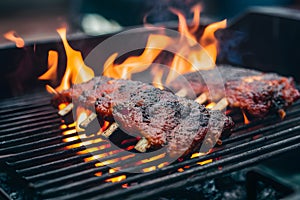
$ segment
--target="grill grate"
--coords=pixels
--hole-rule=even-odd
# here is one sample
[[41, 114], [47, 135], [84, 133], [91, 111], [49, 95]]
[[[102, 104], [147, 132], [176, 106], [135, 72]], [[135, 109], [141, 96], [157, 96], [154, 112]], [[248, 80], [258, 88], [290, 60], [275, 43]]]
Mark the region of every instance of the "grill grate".
[[[79, 135], [75, 132], [63, 136], [61, 129], [61, 121], [56, 112], [52, 107], [49, 100], [51, 97], [47, 94], [41, 93], [36, 95], [31, 95], [18, 98], [0, 101], [0, 163], [2, 168], [18, 180], [26, 190], [26, 194], [30, 197], [34, 196], [39, 199], [85, 199], [89, 198], [96, 199], [127, 198], [134, 199], [151, 198], [167, 191], [171, 191], [179, 187], [190, 185], [194, 183], [253, 165], [261, 161], [292, 150], [299, 149], [300, 145], [300, 101], [296, 102], [287, 112], [287, 118], [282, 121], [276, 116], [270, 116], [262, 120], [256, 121], [247, 125], [238, 122], [236, 127], [229, 139], [224, 139], [222, 145], [215, 148], [213, 152], [204, 156], [178, 161], [173, 164], [148, 173], [132, 174], [121, 171], [109, 173], [112, 165], [117, 167], [120, 163], [118, 161], [113, 164], [95, 167], [95, 164], [123, 157], [127, 155], [125, 151], [115, 152], [97, 160], [83, 161], [92, 155], [88, 153], [77, 154], [85, 149], [108, 144], [105, 140], [83, 146], [77, 146], [71, 149], [66, 148], [82, 141], [88, 142], [94, 138], [75, 139], [64, 143], [63, 140]], [[160, 164], [163, 159], [157, 159], [147, 163], [132, 165], [133, 169], [141, 169]], [[122, 161], [122, 165], [135, 163], [139, 161], [135, 156]], [[112, 150], [108, 147], [92, 152], [96, 155], [108, 153]], [[105, 180], [125, 175], [127, 179], [112, 183]], [[213, 158], [213, 162], [203, 165], [198, 163]], [[135, 141], [131, 141], [123, 147], [132, 145]], [[101, 171], [102, 176], [94, 176]], [[239, 119], [238, 115], [232, 117]], [[178, 171], [181, 167], [182, 171]]]

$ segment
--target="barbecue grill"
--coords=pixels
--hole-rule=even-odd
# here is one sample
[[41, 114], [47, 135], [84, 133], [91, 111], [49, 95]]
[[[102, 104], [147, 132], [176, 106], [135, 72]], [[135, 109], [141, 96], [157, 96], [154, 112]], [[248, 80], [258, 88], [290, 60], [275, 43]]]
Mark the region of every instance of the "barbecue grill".
[[[103, 199], [128, 197], [133, 199], [148, 198], [170, 191], [182, 186], [186, 186], [254, 165], [262, 161], [287, 152], [299, 149], [300, 135], [299, 137], [300, 101], [288, 110], [286, 119], [282, 121], [276, 116], [271, 116], [259, 121], [244, 126], [241, 120], [233, 132], [232, 137], [223, 140], [223, 145], [216, 147], [214, 152], [197, 158], [181, 160], [175, 163], [152, 172], [140, 174], [127, 174], [121, 171], [114, 173], [108, 173], [110, 166], [94, 167], [100, 160], [93, 160], [85, 163], [84, 158], [91, 157], [89, 153], [79, 155], [75, 153], [91, 147], [88, 145], [70, 149], [66, 149], [67, 146], [81, 142], [80, 138], [69, 142], [63, 142], [63, 139], [72, 137], [78, 134], [62, 135], [60, 128], [61, 120], [57, 115], [57, 111], [50, 106], [49, 95], [40, 93], [19, 98], [1, 101], [1, 154], [2, 168], [13, 176], [15, 182], [21, 183], [25, 193], [29, 197], [35, 196], [44, 199], [72, 199], [99, 198]], [[105, 182], [105, 180], [126, 174], [126, 179], [116, 183]], [[156, 165], [161, 161], [157, 160], [144, 164], [138, 164], [136, 168], [145, 168]], [[117, 153], [100, 159], [103, 162], [117, 158], [122, 157], [122, 153]], [[96, 153], [101, 154], [110, 152], [110, 148], [106, 148]], [[214, 161], [204, 165], [196, 164], [210, 159]], [[128, 158], [128, 163], [139, 162], [134, 158]], [[100, 142], [92, 145], [102, 145], [106, 142]], [[99, 172], [103, 172], [102, 176], [94, 176]], [[179, 173], [178, 169], [185, 170]], [[121, 187], [126, 183], [126, 188]]]
[[[169, 166], [159, 167], [162, 162], [161, 157], [142, 163], [134, 157], [124, 158], [124, 151], [114, 153], [105, 139], [95, 142], [88, 142], [95, 139], [94, 137], [81, 139], [77, 136], [84, 133], [78, 133], [68, 126], [71, 122], [70, 118], [63, 121], [57, 114], [57, 110], [52, 107], [50, 103], [51, 95], [44, 92], [37, 92], [18, 97], [2, 99], [0, 103], [0, 163], [1, 171], [5, 172], [5, 176], [9, 177], [6, 183], [10, 191], [15, 191], [25, 199], [59, 199], [63, 200], [72, 199], [150, 199], [173, 195], [180, 195], [177, 188], [184, 188], [235, 172], [249, 168], [269, 159], [288, 153], [299, 152], [300, 146], [300, 138], [299, 134], [300, 126], [300, 101], [296, 102], [292, 107], [287, 110], [287, 117], [283, 120], [274, 115], [270, 115], [261, 120], [254, 120], [249, 124], [245, 124], [240, 112], [234, 111], [230, 113], [236, 124], [231, 136], [222, 140], [222, 144], [217, 145], [209, 154], [192, 158], [180, 158]], [[257, 180], [262, 180], [281, 191], [283, 196], [297, 193], [295, 188], [266, 178], [263, 174], [250, 171], [247, 176], [248, 199], [253, 199], [255, 195], [253, 186]], [[111, 166], [118, 167], [127, 163], [136, 163], [131, 168], [140, 169], [148, 169], [157, 165], [156, 170], [150, 170], [146, 173], [137, 174], [120, 171], [111, 172]], [[124, 149], [129, 148], [137, 142], [129, 138], [118, 138], [120, 134], [113, 133], [111, 140], [122, 140], [121, 144]], [[56, 42], [50, 41], [45, 43], [37, 44], [41, 50], [34, 55], [41, 54], [53, 46], [57, 46]], [[92, 155], [85, 150], [94, 147], [106, 146], [92, 154], [106, 155], [96, 160], [89, 159]], [[107, 36], [86, 39], [88, 43], [84, 49], [83, 54], [92, 49], [91, 43], [104, 40]], [[12, 48], [1, 50], [12, 58], [17, 57], [20, 50]], [[11, 195], [7, 194], [9, 190], [0, 190], [0, 197], [10, 199]], [[273, 20], [273, 15], [268, 12], [263, 14], [260, 10], [254, 17], [262, 15]], [[74, 38], [70, 40], [76, 45], [82, 45], [83, 39]], [[104, 163], [115, 160], [112, 165], [96, 165], [100, 162]], [[5, 63], [14, 64], [8, 59], [4, 59]], [[245, 18], [254, 15], [252, 10]], [[75, 145], [82, 142], [87, 142], [87, 145]], [[62, 134], [62, 132], [70, 130], [69, 134]], [[236, 64], [230, 59], [225, 62]], [[31, 57], [32, 64], [36, 57]], [[246, 62], [237, 64], [250, 64]], [[74, 148], [68, 148], [71, 144]], [[293, 69], [288, 73], [293, 73]]]

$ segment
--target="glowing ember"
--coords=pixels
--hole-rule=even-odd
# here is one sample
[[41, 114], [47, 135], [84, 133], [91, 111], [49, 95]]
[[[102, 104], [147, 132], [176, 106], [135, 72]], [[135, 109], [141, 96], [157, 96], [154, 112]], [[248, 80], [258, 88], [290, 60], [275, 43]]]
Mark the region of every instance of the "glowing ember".
[[109, 126], [110, 124], [108, 121], [104, 121], [104, 123], [102, 127], [101, 128], [100, 133], [101, 133], [106, 130]]
[[[79, 138], [79, 136], [72, 136], [74, 137], [69, 137], [64, 139], [65, 142], [69, 142], [78, 140]], [[73, 132], [76, 133], [76, 132], [77, 131]]]
[[176, 171], [181, 172], [185, 171], [184, 170], [183, 168], [180, 168]]
[[214, 107], [216, 104], [215, 102], [213, 102], [209, 103], [207, 106], [206, 104], [206, 108], [210, 109]]
[[[111, 154], [105, 153], [104, 154], [94, 155], [90, 157], [84, 159], [85, 162], [91, 162], [89, 161], [100, 159], [110, 155]], [[84, 152], [83, 153], [84, 155]]]
[[[226, 27], [226, 20], [208, 25], [200, 38], [197, 33], [200, 23], [200, 14], [201, 8], [199, 4], [192, 8], [194, 15], [192, 26], [188, 26], [185, 16], [178, 10], [174, 9], [169, 9], [178, 16], [179, 22], [178, 28], [180, 33], [179, 38], [172, 38], [163, 34], [150, 34], [144, 49], [140, 55], [136, 56], [130, 56], [121, 63], [116, 64], [117, 53], [112, 54], [105, 62], [102, 75], [118, 79], [131, 79], [133, 74], [139, 73], [149, 69], [153, 77], [152, 83], [156, 88], [164, 89], [163, 85], [169, 83], [179, 75], [200, 70], [205, 70], [214, 68], [218, 49], [218, 42], [214, 35], [217, 30]], [[98, 159], [102, 159], [108, 156], [121, 152], [122, 150], [96, 154], [95, 152], [112, 147], [109, 143], [105, 143], [104, 139], [94, 137], [105, 131], [111, 124], [107, 121], [105, 121], [99, 132], [88, 136], [83, 133], [76, 135], [74, 133], [85, 131], [78, 126], [82, 122], [93, 112], [82, 107], [76, 107], [75, 122], [69, 125], [63, 124], [60, 127], [64, 136], [63, 142], [71, 142], [73, 143], [65, 148], [70, 149], [85, 146], [87, 148], [76, 153], [79, 155], [83, 155], [94, 152], [96, 155], [92, 155], [83, 159], [86, 163]], [[84, 63], [81, 52], [73, 49], [67, 41], [65, 28], [61, 28], [57, 30], [62, 40], [66, 54], [67, 60], [66, 69], [60, 85], [54, 89], [50, 86], [46, 84], [46, 88], [49, 93], [57, 94], [63, 90], [69, 89], [72, 84], [76, 84], [88, 81], [94, 77], [94, 71]], [[57, 81], [58, 52], [50, 50], [48, 53], [48, 70], [38, 78], [41, 80], [46, 80]], [[163, 51], [168, 49], [168, 46], [175, 50], [172, 61], [168, 63], [163, 63], [169, 65], [169, 69], [163, 69], [155, 63], [158, 57]], [[121, 161], [134, 157], [136, 154], [130, 154], [125, 156], [96, 163], [94, 167], [101, 167], [105, 165], [116, 164]], [[138, 161], [136, 165], [148, 163], [164, 158], [166, 153]], [[164, 162], [154, 166], [146, 167], [141, 171], [148, 172], [164, 167], [170, 163]], [[107, 182], [118, 182], [126, 179], [126, 175], [122, 175], [104, 180]], [[14, 40], [19, 47], [24, 46], [19, 38], [13, 33], [9, 33], [7, 37], [15, 36]], [[121, 166], [108, 170], [112, 174], [122, 169]], [[212, 158], [198, 163], [202, 165], [212, 162]], [[205, 107], [213, 108], [217, 103], [211, 102]], [[63, 103], [59, 105], [59, 110], [64, 109], [68, 104]], [[198, 153], [192, 155], [191, 159], [205, 154]], [[202, 103], [204, 95], [196, 100]], [[102, 172], [97, 172], [94, 176], [102, 176]], [[134, 149], [134, 146], [128, 146], [126, 150]], [[182, 171], [190, 166], [186, 166], [183, 168], [177, 170]], [[129, 184], [123, 184], [122, 187], [127, 188]], [[186, 90], [177, 95], [183, 95]], [[162, 79], [166, 77], [165, 83]]]
[[62, 124], [60, 127], [60, 129], [66, 129], [68, 126], [66, 124]]
[[120, 170], [117, 168], [111, 168], [110, 170], [109, 168], [109, 173], [114, 173]]
[[135, 148], [135, 146], [133, 145], [128, 147], [127, 146], [126, 150], [129, 151]]
[[197, 163], [197, 164], [202, 165], [203, 165], [213, 162], [213, 160], [211, 159], [209, 159], [204, 161], [198, 162]]
[[98, 172], [93, 175], [97, 176], [102, 176], [102, 172]]
[[[142, 169], [143, 172], [150, 172], [163, 167], [168, 165], [170, 163], [166, 162], [164, 162], [156, 166], [153, 166]], [[162, 155], [164, 154], [159, 155], [152, 158], [154, 159], [155, 157], [156, 159], [155, 160], [161, 156]], [[150, 160], [149, 162], [151, 162]]]
[[[191, 158], [201, 157], [202, 156], [207, 155], [210, 151], [206, 153], [204, 153], [200, 152], [192, 154]], [[203, 165], [213, 162], [213, 160], [211, 159], [207, 159], [209, 160], [200, 161], [202, 162], [197, 162], [197, 164], [202, 165]], [[188, 168], [190, 167], [188, 166], [184, 166]]]
[[114, 159], [101, 162], [95, 164], [96, 167], [101, 167], [107, 165], [109, 165], [118, 161], [119, 161], [118, 157], [117, 159]]
[[160, 154], [156, 156], [146, 159], [139, 161], [142, 163], [146, 163], [154, 161], [162, 158], [165, 157], [166, 154], [164, 153], [162, 154]]
[[126, 175], [120, 175], [122, 176], [118, 176], [113, 178], [107, 179], [104, 181], [109, 182], [115, 183], [113, 182], [119, 182], [126, 179]]
[[207, 153], [197, 152], [199, 153], [193, 153], [191, 156], [191, 158], [199, 157], [205, 155], [207, 155]]
[[66, 103], [61, 103], [60, 105], [59, 103], [58, 109], [60, 110], [64, 109], [67, 105]]
[[21, 48], [23, 48], [25, 45], [25, 43], [23, 39], [19, 36], [18, 35], [15, 31], [10, 31], [8, 32], [3, 35], [6, 39], [11, 41], [15, 43], [16, 45], [16, 47]]
[[121, 160], [126, 160], [135, 156], [134, 154], [129, 154], [129, 155], [121, 157], [122, 158], [119, 158], [108, 160], [101, 162], [95, 164], [96, 167], [101, 167], [103, 166], [112, 164], [117, 162]]
[[144, 167], [143, 172], [148, 172], [156, 170], [156, 166], [150, 166], [152, 167], [145, 168]]
[[164, 162], [160, 164], [156, 167], [161, 168], [168, 165], [170, 163], [166, 162]]
[[[86, 154], [94, 152], [99, 150], [99, 148], [97, 147], [91, 147], [93, 148], [89, 148], [82, 151], [79, 151], [78, 154]], [[105, 145], [101, 145], [104, 146], [105, 148]]]
[[63, 131], [63, 135], [68, 135], [76, 133], [76, 130], [74, 129], [69, 130]]

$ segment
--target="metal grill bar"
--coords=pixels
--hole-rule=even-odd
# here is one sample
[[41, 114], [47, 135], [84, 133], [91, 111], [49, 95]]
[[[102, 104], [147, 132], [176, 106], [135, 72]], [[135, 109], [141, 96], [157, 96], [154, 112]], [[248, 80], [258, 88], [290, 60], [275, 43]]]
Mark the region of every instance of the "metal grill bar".
[[[36, 97], [29, 96], [23, 99], [6, 100], [11, 104], [7, 106], [5, 102], [0, 102], [0, 144], [0, 155], [13, 154], [9, 157], [1, 157], [0, 162], [5, 161], [7, 167], [28, 184], [28, 190], [32, 190], [39, 198], [68, 199], [84, 199], [132, 198], [137, 199], [141, 197], [151, 198], [159, 194], [177, 187], [191, 184], [197, 181], [215, 177], [221, 174], [248, 166], [282, 153], [299, 148], [300, 135], [296, 134], [300, 131], [300, 102], [295, 103], [293, 107], [287, 113], [287, 118], [281, 122], [275, 115], [246, 125], [239, 126], [233, 131], [232, 136], [223, 140], [222, 146], [217, 147], [214, 152], [202, 157], [184, 160], [148, 173], [136, 174], [130, 174], [120, 171], [109, 173], [110, 167], [120, 167], [120, 164], [127, 165], [128, 169], [141, 170], [148, 167], [160, 164], [163, 159], [158, 159], [149, 163], [137, 164], [138, 158], [134, 157], [119, 161], [107, 166], [95, 167], [95, 163], [104, 162], [125, 156], [127, 151], [120, 151], [97, 160], [83, 161], [93, 155], [88, 153], [82, 154], [77, 153], [89, 148], [107, 145], [106, 140], [82, 146], [77, 146], [72, 149], [66, 147], [85, 141], [89, 142], [98, 137], [76, 139], [67, 142], [62, 140], [83, 134], [84, 133], [72, 133], [64, 136], [59, 129], [62, 120], [57, 116], [56, 111], [49, 106], [49, 96], [40, 95]], [[107, 183], [106, 179], [126, 175], [127, 179], [114, 183]], [[108, 147], [92, 153], [98, 155], [113, 151]], [[202, 166], [196, 163], [213, 158], [213, 163]], [[180, 173], [176, 170], [188, 165], [190, 168]], [[129, 188], [123, 189], [122, 184], [128, 184]], [[102, 176], [95, 176], [97, 172], [102, 172]], [[217, 170], [219, 166], [223, 166], [221, 170]], [[125, 145], [134, 145], [132, 142]], [[163, 182], [164, 188], [160, 187]]]
[[[9, 160], [15, 159], [17, 160], [21, 158], [27, 157], [31, 155], [32, 156], [40, 155], [44, 153], [48, 153], [55, 150], [60, 150], [60, 149], [65, 147], [69, 145], [72, 145], [78, 143], [78, 141], [69, 141], [71, 142], [61, 143], [62, 142], [55, 144], [49, 144], [49, 146], [42, 147], [40, 148], [38, 147], [34, 149], [31, 149], [27, 151], [22, 152], [12, 155], [11, 159]], [[8, 164], [11, 165], [11, 163]]]
[[[224, 166], [221, 170], [217, 170], [213, 172], [208, 173], [205, 175], [200, 176], [192, 177], [187, 180], [186, 179], [181, 181], [176, 182], [176, 184], [170, 184], [165, 187], [161, 188], [158, 188], [154, 190], [153, 189], [145, 191], [141, 197], [140, 193], [141, 195], [141, 190], [139, 190], [137, 194], [133, 196], [131, 196], [127, 199], [139, 199], [143, 198], [144, 199], [159, 195], [160, 194], [167, 191], [178, 188], [178, 187], [191, 185], [194, 183], [196, 183], [209, 178], [217, 177], [217, 176], [225, 173], [229, 173], [246, 167], [251, 166], [260, 162], [287, 152], [294, 150], [299, 150], [300, 146], [300, 144], [295, 144], [290, 146], [278, 149], [271, 152], [267, 153], [262, 156], [255, 158], [247, 159], [244, 161], [240, 162], [235, 165], [228, 166], [225, 168]], [[105, 196], [98, 196], [92, 198], [99, 199], [108, 199], [109, 195]], [[121, 194], [113, 194], [114, 198], [119, 196]]]
[[[202, 161], [206, 159], [209, 159], [221, 156], [223, 156], [227, 155], [231, 153], [240, 151], [244, 149], [253, 147], [254, 145], [261, 144], [265, 142], [265, 140], [271, 141], [272, 139], [277, 138], [280, 136], [285, 135], [287, 131], [283, 131], [283, 132], [268, 136], [268, 137], [258, 139], [245, 144], [238, 145], [231, 148], [227, 148], [222, 151], [218, 151], [210, 154], [209, 156], [201, 158], [200, 160], [194, 161], [194, 160], [182, 163], [184, 165], [191, 165], [197, 162]], [[175, 169], [178, 168], [183, 167], [181, 166], [176, 166]], [[100, 176], [99, 178], [101, 178]]]
[[48, 130], [53, 129], [57, 126], [56, 131], [59, 131], [57, 130], [58, 126], [58, 122], [56, 126], [55, 127], [55, 122], [58, 120], [55, 120], [54, 123], [49, 123], [54, 121], [52, 121], [45, 123], [40, 123], [41, 126], [40, 127], [30, 128], [32, 129], [21, 130], [17, 132], [13, 133], [3, 134], [0, 138], [1, 141], [5, 141], [16, 138], [25, 136], [29, 134], [31, 134], [37, 132], [42, 132]]
[[44, 107], [27, 111], [22, 112], [22, 115], [18, 115], [18, 113], [11, 113], [6, 115], [2, 115], [0, 118], [0, 124], [10, 123], [19, 120], [27, 119], [29, 118], [28, 115], [30, 115], [30, 118], [33, 118], [47, 115], [52, 114], [53, 114], [56, 112], [52, 109], [54, 108], [49, 108], [49, 106], [45, 107]]
[[[159, 183], [158, 185], [153, 183], [152, 181], [157, 179], [150, 180], [149, 184], [145, 183], [145, 189], [151, 189], [147, 186], [151, 185], [159, 187], [164, 183], [163, 181], [169, 182], [173, 182], [177, 181], [176, 179], [181, 177], [186, 178], [203, 170], [207, 171], [207, 168], [212, 169], [212, 168], [227, 164], [232, 164], [248, 158], [253, 154], [257, 155], [257, 153], [262, 152], [270, 148], [279, 147], [291, 141], [299, 141], [300, 136], [296, 136], [293, 138], [285, 140], [266, 146], [254, 149], [249, 150], [237, 155], [228, 157], [212, 163], [200, 167], [196, 167], [193, 171], [188, 170], [185, 172], [180, 173], [176, 173], [172, 175], [165, 176], [165, 179], [161, 178], [155, 183]], [[222, 152], [219, 151], [197, 159], [193, 160], [193, 163], [189, 160], [178, 164], [165, 167], [158, 171], [164, 172], [168, 172], [172, 170], [180, 168], [186, 165], [191, 165], [191, 162], [195, 167], [195, 163], [214, 158], [224, 155], [222, 150]], [[109, 186], [102, 186], [97, 186], [88, 190], [81, 191], [77, 193], [73, 193], [61, 198], [64, 199], [79, 198], [82, 196], [95, 194], [95, 193], [107, 190]], [[141, 174], [141, 175], [129, 178], [114, 185], [110, 185], [111, 187], [115, 187], [121, 184], [134, 182], [140, 180], [146, 179], [149, 174]], [[141, 184], [137, 184], [139, 185], [135, 187], [129, 188], [123, 191], [120, 191], [120, 195], [130, 194], [129, 191], [134, 190], [131, 192], [138, 192], [133, 189], [137, 187], [140, 193], [143, 188]], [[300, 126], [296, 126], [293, 130], [285, 130], [277, 134], [281, 135], [285, 135], [290, 132], [298, 131], [300, 130]], [[270, 137], [277, 137], [275, 136], [272, 135], [258, 139], [261, 143], [270, 139]], [[234, 148], [228, 149], [224, 149], [224, 151], [231, 153], [236, 151], [238, 149]], [[111, 195], [117, 197], [118, 197], [118, 194], [115, 190]], [[237, 148], [243, 149], [246, 144], [242, 144]], [[255, 140], [248, 146], [253, 146], [253, 142], [254, 143], [258, 142]], [[100, 197], [104, 198], [105, 196]], [[106, 197], [110, 198], [111, 196]]]
[[66, 163], [70, 164], [74, 164], [81, 161], [81, 159], [83, 159], [87, 157], [89, 157], [89, 155], [85, 154], [81, 155], [79, 155], [71, 156], [67, 158], [55, 161], [53, 161], [49, 163], [42, 164], [28, 168], [22, 169], [23, 170], [18, 170], [18, 173], [23, 174], [30, 174], [40, 172], [40, 170], [48, 170], [54, 167], [58, 164], [62, 164]]
[[36, 104], [32, 104], [21, 106], [22, 107], [15, 106], [9, 107], [11, 106], [10, 104], [8, 108], [3, 107], [0, 109], [4, 109], [0, 111], [0, 115], [2, 115], [6, 113], [20, 112], [23, 111], [30, 109], [40, 108], [51, 105], [48, 103], [43, 103], [37, 102]]

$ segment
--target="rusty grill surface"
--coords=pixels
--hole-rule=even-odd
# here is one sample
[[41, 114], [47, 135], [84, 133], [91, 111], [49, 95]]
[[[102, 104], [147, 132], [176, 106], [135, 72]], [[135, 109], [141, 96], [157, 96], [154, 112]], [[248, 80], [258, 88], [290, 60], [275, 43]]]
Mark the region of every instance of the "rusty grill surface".
[[[281, 121], [278, 116], [269, 116], [262, 120], [254, 121], [247, 125], [243, 124], [240, 113], [232, 114], [233, 118], [236, 122], [236, 126], [229, 138], [223, 140], [222, 145], [215, 147], [214, 151], [207, 155], [190, 159], [182, 159], [168, 166], [147, 173], [133, 174], [118, 171], [114, 173], [109, 173], [110, 166], [95, 167], [95, 164], [122, 157], [124, 152], [114, 153], [100, 159], [85, 162], [84, 158], [92, 157], [89, 153], [79, 155], [78, 152], [90, 147], [104, 145], [107, 141], [101, 141], [95, 144], [68, 149], [67, 146], [81, 142], [79, 139], [63, 143], [64, 139], [78, 135], [78, 133], [63, 135], [60, 127], [62, 123], [55, 110], [50, 104], [50, 95], [42, 93], [0, 101], [0, 160], [1, 168], [8, 173], [21, 184], [27, 197], [39, 199], [107, 199], [126, 198], [131, 199], [152, 198], [165, 192], [169, 192], [179, 187], [187, 186], [211, 178], [256, 164], [264, 160], [300, 147], [300, 101], [296, 102], [287, 112], [287, 117]], [[151, 162], [133, 165], [134, 167], [140, 169], [159, 164], [162, 160], [158, 159]], [[112, 183], [105, 180], [126, 174], [127, 179]], [[139, 163], [136, 157], [126, 159], [121, 163]], [[110, 147], [93, 153], [100, 154], [110, 152]], [[213, 162], [203, 165], [198, 163], [212, 158]], [[94, 176], [101, 171], [102, 176]], [[118, 167], [118, 161], [113, 165]], [[133, 144], [130, 142], [123, 147]]]

